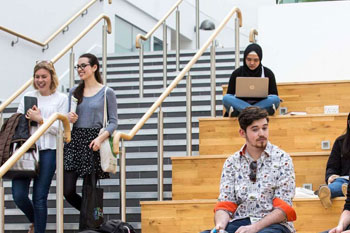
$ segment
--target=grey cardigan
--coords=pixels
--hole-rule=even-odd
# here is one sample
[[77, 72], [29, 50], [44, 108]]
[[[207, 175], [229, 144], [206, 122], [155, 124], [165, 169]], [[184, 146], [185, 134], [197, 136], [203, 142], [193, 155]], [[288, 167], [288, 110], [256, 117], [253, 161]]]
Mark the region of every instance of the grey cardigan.
[[[81, 103], [77, 107], [76, 112], [78, 116], [77, 122], [75, 122], [73, 127], [84, 128], [103, 128], [104, 103], [104, 98], [105, 88], [108, 88], [106, 93], [107, 105], [107, 116], [108, 123], [106, 129], [111, 136], [114, 130], [116, 130], [118, 118], [117, 113], [117, 104], [116, 97], [113, 90], [107, 87], [104, 87], [93, 96], [89, 97], [84, 97]], [[69, 93], [69, 97], [68, 112], [70, 112], [71, 98], [72, 94], [77, 87], [73, 87]]]

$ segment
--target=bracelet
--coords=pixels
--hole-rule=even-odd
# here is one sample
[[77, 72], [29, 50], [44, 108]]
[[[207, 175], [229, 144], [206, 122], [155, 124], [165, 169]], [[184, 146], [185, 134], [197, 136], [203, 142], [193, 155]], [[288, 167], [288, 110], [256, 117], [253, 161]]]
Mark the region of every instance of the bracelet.
[[41, 125], [44, 123], [43, 119], [38, 123]]

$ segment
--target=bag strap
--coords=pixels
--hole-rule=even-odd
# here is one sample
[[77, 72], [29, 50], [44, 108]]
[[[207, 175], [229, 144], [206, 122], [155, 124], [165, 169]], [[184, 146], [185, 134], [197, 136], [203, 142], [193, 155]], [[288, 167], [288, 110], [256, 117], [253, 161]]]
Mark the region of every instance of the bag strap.
[[103, 128], [106, 128], [107, 124], [107, 96], [106, 98], [107, 92], [107, 88], [109, 87], [105, 86], [104, 97], [104, 113], [103, 124]]

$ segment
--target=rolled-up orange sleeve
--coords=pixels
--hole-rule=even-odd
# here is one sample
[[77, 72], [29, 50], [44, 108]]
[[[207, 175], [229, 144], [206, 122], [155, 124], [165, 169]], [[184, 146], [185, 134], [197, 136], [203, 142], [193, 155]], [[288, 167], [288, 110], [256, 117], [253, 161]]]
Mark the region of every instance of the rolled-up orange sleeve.
[[238, 206], [236, 203], [228, 201], [221, 201], [223, 202], [218, 202], [215, 207], [214, 209], [214, 213], [218, 210], [226, 210], [232, 213], [233, 214], [234, 214]]
[[281, 199], [277, 198], [274, 198], [273, 201], [273, 207], [275, 208], [279, 208], [285, 212], [288, 221], [295, 221], [296, 219], [296, 213], [294, 209], [287, 203]]

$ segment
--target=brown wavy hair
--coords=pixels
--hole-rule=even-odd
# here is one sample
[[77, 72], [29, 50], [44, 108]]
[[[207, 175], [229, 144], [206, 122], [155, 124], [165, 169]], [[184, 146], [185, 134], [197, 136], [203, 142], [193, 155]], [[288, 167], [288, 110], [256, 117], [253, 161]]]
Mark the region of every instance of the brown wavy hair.
[[241, 112], [238, 117], [239, 124], [241, 129], [242, 129], [246, 132], [247, 127], [251, 125], [254, 121], [262, 119], [266, 119], [268, 123], [269, 121], [268, 114], [266, 110], [259, 107], [254, 106], [250, 106], [241, 111]]

